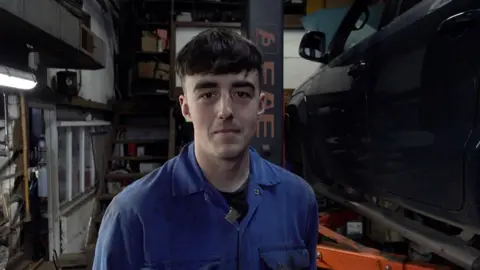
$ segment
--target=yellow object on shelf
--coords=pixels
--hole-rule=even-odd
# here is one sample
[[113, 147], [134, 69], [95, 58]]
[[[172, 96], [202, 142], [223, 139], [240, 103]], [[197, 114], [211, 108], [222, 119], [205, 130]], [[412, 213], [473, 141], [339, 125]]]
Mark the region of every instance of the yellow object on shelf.
[[320, 9], [325, 8], [325, 0], [306, 0], [306, 13], [307, 15], [312, 13]]
[[353, 0], [307, 0], [306, 5], [306, 13], [307, 15], [315, 12], [321, 9], [328, 8], [344, 8], [350, 6], [353, 2]]

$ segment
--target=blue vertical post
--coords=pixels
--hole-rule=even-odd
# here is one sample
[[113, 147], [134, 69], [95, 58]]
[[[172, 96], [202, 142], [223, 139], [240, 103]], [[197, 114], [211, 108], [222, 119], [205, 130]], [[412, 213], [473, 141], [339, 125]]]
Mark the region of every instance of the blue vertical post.
[[254, 139], [253, 145], [262, 156], [272, 162], [278, 165], [284, 166], [284, 132], [283, 128], [284, 124], [283, 77], [283, 53], [284, 9], [282, 0], [248, 0], [247, 9], [247, 15], [243, 29], [248, 38], [257, 44], [264, 54], [264, 62], [263, 73], [261, 77], [261, 90], [265, 92], [267, 97], [267, 108], [264, 114], [259, 120], [257, 135]]

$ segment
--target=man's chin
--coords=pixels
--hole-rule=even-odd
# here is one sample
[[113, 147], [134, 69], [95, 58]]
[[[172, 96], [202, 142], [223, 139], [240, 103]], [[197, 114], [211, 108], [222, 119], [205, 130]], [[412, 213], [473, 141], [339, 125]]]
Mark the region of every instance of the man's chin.
[[215, 151], [218, 158], [225, 159], [235, 159], [241, 156], [242, 156], [246, 149], [242, 146], [234, 144], [227, 144], [225, 145], [217, 146]]

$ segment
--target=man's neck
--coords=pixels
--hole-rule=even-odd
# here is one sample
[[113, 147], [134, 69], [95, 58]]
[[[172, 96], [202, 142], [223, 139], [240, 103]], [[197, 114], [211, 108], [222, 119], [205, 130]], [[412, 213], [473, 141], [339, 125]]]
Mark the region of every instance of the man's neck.
[[250, 168], [250, 157], [248, 148], [245, 153], [237, 158], [230, 160], [226, 160], [214, 158], [207, 155], [201, 149], [195, 146], [195, 157], [206, 179], [217, 189], [222, 192], [234, 192], [243, 186], [248, 179]]

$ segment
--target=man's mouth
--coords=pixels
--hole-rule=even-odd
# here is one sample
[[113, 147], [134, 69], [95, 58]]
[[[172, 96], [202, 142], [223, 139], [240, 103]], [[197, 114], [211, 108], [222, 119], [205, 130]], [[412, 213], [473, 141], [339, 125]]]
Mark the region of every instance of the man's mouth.
[[240, 133], [240, 130], [236, 129], [220, 129], [222, 130], [218, 130], [213, 133], [217, 134], [233, 134]]

